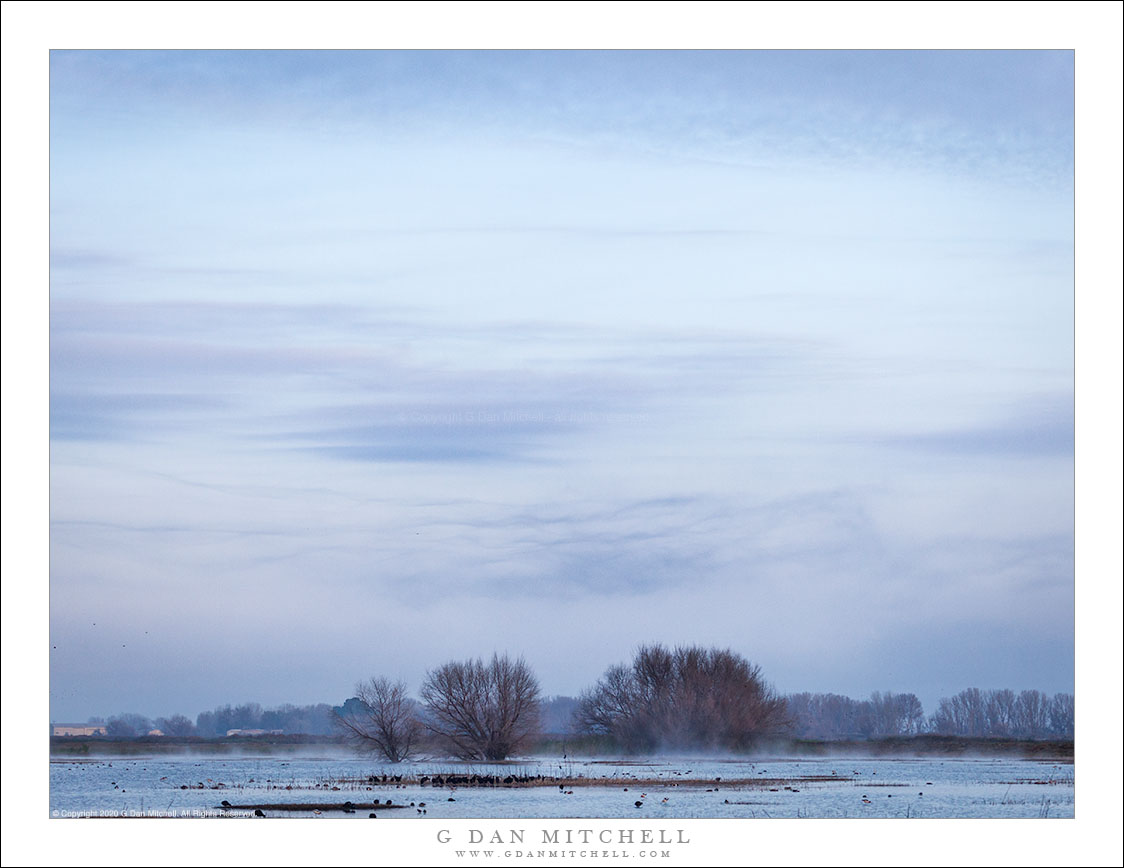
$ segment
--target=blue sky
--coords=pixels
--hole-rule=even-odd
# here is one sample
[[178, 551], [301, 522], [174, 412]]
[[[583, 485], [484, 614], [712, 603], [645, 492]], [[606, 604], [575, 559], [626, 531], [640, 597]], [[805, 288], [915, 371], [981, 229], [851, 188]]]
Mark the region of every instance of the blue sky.
[[234, 52], [52, 52], [51, 63], [51, 716], [59, 720], [125, 711], [191, 714], [224, 702], [342, 701], [356, 680], [381, 673], [419, 683], [427, 667], [500, 649], [527, 655], [547, 692], [575, 694], [643, 641], [729, 645], [758, 663], [781, 691], [916, 691], [927, 705], [966, 686], [1074, 689], [1073, 53], [1065, 52]]

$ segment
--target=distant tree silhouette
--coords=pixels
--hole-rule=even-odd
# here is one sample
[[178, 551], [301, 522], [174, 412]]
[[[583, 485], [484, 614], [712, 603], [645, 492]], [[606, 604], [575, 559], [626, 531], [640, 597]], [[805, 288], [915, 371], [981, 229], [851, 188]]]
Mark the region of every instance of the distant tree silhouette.
[[573, 732], [575, 712], [579, 709], [579, 702], [575, 697], [558, 695], [544, 699], [541, 704], [541, 715], [542, 728], [544, 732], [557, 735], [565, 735]]
[[1054, 695], [1050, 703], [1049, 713], [1050, 731], [1053, 736], [1060, 738], [1073, 738], [1075, 725], [1075, 711], [1073, 694], [1059, 693]]
[[793, 735], [799, 738], [824, 739], [860, 739], [915, 735], [925, 730], [926, 722], [920, 700], [912, 693], [873, 692], [868, 700], [858, 700], [836, 694], [806, 693], [792, 694], [786, 697], [787, 707], [793, 722]]
[[106, 725], [106, 735], [114, 738], [128, 738], [146, 735], [153, 728], [152, 722], [148, 717], [134, 713], [123, 713], [110, 717]]
[[166, 736], [182, 737], [187, 736], [192, 736], [196, 734], [196, 728], [194, 723], [188, 718], [180, 713], [167, 718], [158, 718], [155, 723], [156, 727]]
[[265, 710], [257, 703], [245, 703], [238, 706], [224, 705], [198, 715], [196, 721], [197, 734], [204, 737], [224, 736], [229, 729], [250, 729], [281, 730], [288, 734], [298, 733], [328, 735], [334, 732], [330, 705], [323, 703], [305, 706], [283, 705], [275, 709]]
[[931, 730], [940, 734], [976, 737], [1012, 737], [1029, 739], [1064, 738], [1073, 738], [1073, 694], [1057, 694], [1052, 698], [1038, 690], [1024, 690], [1017, 694], [1008, 689], [992, 690], [968, 688], [953, 696], [941, 698], [931, 721]]
[[1027, 738], [1036, 739], [1045, 737], [1049, 734], [1050, 724], [1049, 716], [1051, 700], [1047, 695], [1037, 690], [1024, 690], [1018, 696], [1012, 703], [1012, 729], [1014, 733]]

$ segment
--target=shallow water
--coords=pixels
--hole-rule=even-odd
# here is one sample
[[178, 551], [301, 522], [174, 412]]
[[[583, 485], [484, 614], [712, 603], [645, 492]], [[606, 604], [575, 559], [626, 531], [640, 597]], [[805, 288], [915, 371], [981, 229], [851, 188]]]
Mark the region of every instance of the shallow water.
[[[360, 757], [208, 758], [185, 756], [92, 760], [52, 759], [50, 766], [50, 810], [53, 817], [98, 816], [251, 816], [251, 811], [221, 809], [223, 799], [237, 806], [280, 803], [357, 804], [391, 800], [406, 809], [374, 809], [380, 819], [490, 818], [858, 818], [1061, 818], [1074, 816], [1074, 766], [1057, 760], [965, 759], [785, 759], [729, 760], [674, 758], [618, 761], [541, 757], [494, 765], [437, 761], [387, 764]], [[415, 777], [429, 774], [542, 776], [549, 781], [540, 786], [438, 787], [420, 784]], [[351, 815], [328, 809], [321, 813], [266, 810], [267, 817], [368, 818], [368, 808]], [[402, 775], [405, 783], [381, 782], [383, 775]]]

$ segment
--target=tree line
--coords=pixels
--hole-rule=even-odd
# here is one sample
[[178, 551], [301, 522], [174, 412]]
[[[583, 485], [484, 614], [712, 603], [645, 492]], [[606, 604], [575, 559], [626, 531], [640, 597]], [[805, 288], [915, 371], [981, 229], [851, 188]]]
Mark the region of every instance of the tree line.
[[1010, 690], [984, 690], [969, 688], [950, 698], [942, 698], [930, 722], [931, 730], [940, 734], [951, 734], [981, 737], [1015, 737], [1031, 739], [1055, 738], [1070, 739], [1074, 737], [1074, 695], [1060, 692], [1051, 697], [1037, 690], [1024, 690], [1017, 694]]
[[915, 694], [873, 693], [867, 701], [834, 694], [797, 693], [786, 696], [794, 737], [810, 739], [863, 739], [918, 735], [926, 733], [979, 738], [1072, 739], [1074, 735], [1074, 696], [1065, 692], [1050, 696], [1035, 689], [1016, 693], [1009, 689], [991, 690], [968, 688], [952, 697], [941, 698], [934, 713], [927, 717]]
[[90, 718], [87, 722], [91, 724], [105, 724], [107, 736], [113, 738], [131, 738], [146, 735], [155, 730], [165, 736], [178, 737], [223, 737], [232, 729], [269, 731], [278, 730], [292, 734], [335, 735], [331, 706], [326, 703], [300, 706], [287, 704], [267, 710], [257, 703], [245, 703], [235, 706], [228, 704], [198, 714], [194, 721], [182, 714], [153, 718], [137, 713], [121, 713], [107, 718]]
[[907, 737], [930, 733], [970, 737], [1073, 738], [1074, 696], [1027, 691], [966, 689], [952, 698], [942, 698], [934, 715], [927, 717], [918, 697], [913, 693], [875, 692], [863, 701], [835, 694], [800, 693], [781, 696], [764, 680], [760, 668], [729, 649], [652, 644], [639, 647], [631, 662], [611, 666], [597, 683], [577, 697], [543, 699], [528, 663], [495, 654], [489, 664], [480, 660], [449, 663], [428, 672], [415, 701], [404, 682], [377, 677], [357, 686], [356, 696], [332, 712], [337, 725], [357, 745], [397, 762], [422, 749], [474, 760], [499, 760], [529, 747], [549, 713], [554, 734], [601, 736], [625, 754], [669, 750], [741, 751], [763, 741], [780, 737], [827, 740]]
[[199, 714], [195, 722], [181, 715], [153, 720], [137, 714], [120, 714], [105, 721], [109, 737], [134, 737], [156, 729], [169, 736], [219, 737], [234, 729], [322, 735], [341, 734], [355, 745], [395, 763], [423, 753], [447, 755], [469, 760], [496, 761], [527, 750], [543, 734], [596, 737], [627, 754], [669, 750], [742, 751], [766, 739], [856, 740], [933, 734], [983, 738], [1072, 739], [1074, 732], [1074, 695], [970, 688], [940, 701], [933, 715], [926, 716], [920, 700], [913, 693], [874, 692], [865, 701], [830, 693], [778, 694], [764, 678], [759, 667], [730, 649], [650, 644], [639, 647], [630, 662], [613, 665], [579, 697], [544, 697], [532, 668], [522, 657], [494, 654], [490, 660], [451, 661], [427, 672], [415, 699], [406, 683], [378, 675], [358, 684], [354, 695], [337, 708], [324, 704], [263, 709], [259, 704], [227, 705]]
[[868, 700], [856, 700], [849, 697], [831, 693], [806, 693], [788, 694], [786, 701], [793, 736], [797, 738], [826, 740], [833, 739], [863, 739], [893, 736], [907, 736], [919, 734], [927, 730], [927, 723], [920, 700], [912, 693], [872, 693]]

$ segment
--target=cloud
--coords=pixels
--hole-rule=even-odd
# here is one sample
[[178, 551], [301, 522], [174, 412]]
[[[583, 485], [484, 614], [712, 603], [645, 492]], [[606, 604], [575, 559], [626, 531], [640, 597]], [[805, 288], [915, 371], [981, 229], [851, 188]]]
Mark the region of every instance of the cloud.
[[[405, 310], [349, 305], [223, 304], [209, 302], [99, 303], [59, 300], [52, 307], [52, 434], [55, 439], [183, 438], [206, 428], [249, 440], [262, 448], [291, 448], [330, 458], [357, 461], [531, 461], [563, 458], [566, 441], [582, 432], [653, 423], [700, 399], [724, 397], [734, 390], [776, 391], [785, 382], [816, 375], [838, 378], [842, 367], [823, 343], [734, 330], [594, 328], [578, 323], [515, 322], [448, 323]], [[432, 348], [451, 348], [469, 364], [456, 366], [432, 359]], [[541, 360], [527, 364], [528, 352]]]
[[50, 266], [53, 274], [63, 271], [72, 270], [86, 271], [110, 268], [122, 268], [130, 265], [131, 261], [127, 258], [99, 251], [60, 249], [52, 248], [50, 252]]
[[168, 433], [184, 427], [192, 428], [190, 419], [211, 416], [228, 408], [228, 402], [212, 396], [192, 394], [149, 394], [138, 392], [100, 393], [55, 393], [50, 396], [50, 435], [52, 440], [134, 440]]
[[976, 427], [936, 431], [886, 438], [880, 441], [885, 446], [929, 453], [937, 456], [970, 458], [978, 457], [1037, 459], [1073, 457], [1075, 445], [1075, 428], [1073, 396], [1058, 396], [1026, 402], [998, 423]]

